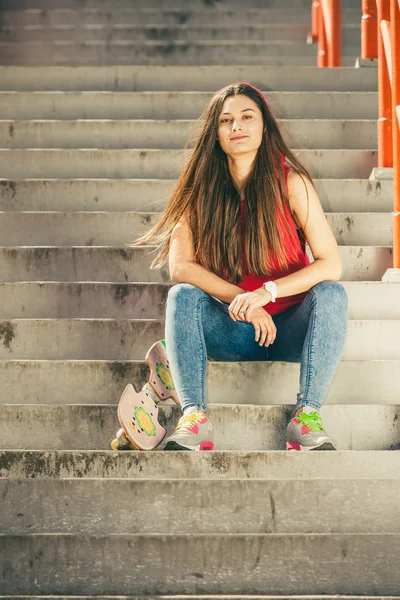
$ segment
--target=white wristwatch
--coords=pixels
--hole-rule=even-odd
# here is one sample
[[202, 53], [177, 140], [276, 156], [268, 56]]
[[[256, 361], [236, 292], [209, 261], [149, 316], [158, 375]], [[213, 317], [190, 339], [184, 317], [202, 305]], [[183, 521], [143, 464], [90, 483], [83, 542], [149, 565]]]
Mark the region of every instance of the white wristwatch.
[[271, 297], [271, 302], [275, 302], [276, 301], [277, 293], [277, 287], [276, 283], [272, 281], [268, 281], [268, 282], [263, 283], [263, 287], [269, 292], [270, 292], [272, 299]]

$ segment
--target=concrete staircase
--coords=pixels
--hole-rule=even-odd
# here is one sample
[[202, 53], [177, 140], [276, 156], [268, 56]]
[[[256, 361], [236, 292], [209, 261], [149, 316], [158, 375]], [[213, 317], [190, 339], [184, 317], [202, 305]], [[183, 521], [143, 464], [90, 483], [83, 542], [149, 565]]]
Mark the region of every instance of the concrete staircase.
[[[0, 404], [0, 598], [31, 598], [38, 596], [155, 599], [310, 599], [399, 597], [400, 591], [400, 451], [400, 329], [400, 285], [381, 283], [381, 277], [392, 264], [392, 183], [367, 180], [377, 161], [377, 76], [374, 68], [316, 69], [316, 47], [304, 44], [310, 21], [310, 3], [302, 0], [209, 2], [148, 0], [146, 4], [125, 0], [0, 0], [0, 244]], [[215, 453], [113, 452], [108, 447], [118, 427], [116, 404], [127, 382], [140, 389], [149, 376], [144, 356], [151, 344], [164, 336], [165, 301], [171, 284], [168, 267], [150, 272], [150, 247], [131, 248], [130, 243], [155, 223], [169, 197], [182, 164], [182, 148], [212, 92], [238, 79], [251, 82], [266, 93], [288, 141], [311, 172], [343, 257], [343, 282], [349, 297], [349, 333], [343, 358], [321, 413], [327, 426], [340, 445], [338, 453], [285, 453], [285, 431], [297, 393], [299, 364], [209, 362], [207, 380], [209, 414], [217, 429]], [[344, 65], [353, 65], [358, 54], [360, 3], [344, 0]], [[169, 433], [180, 416], [177, 407], [163, 406], [161, 418]]]
[[[310, 0], [252, 0], [244, 4], [241, 0], [149, 0], [145, 3], [135, 0], [0, 0], [0, 6], [3, 10], [0, 22], [0, 53], [2, 64], [105, 65], [157, 65], [161, 64], [178, 65], [244, 65], [312, 65], [316, 64], [315, 47], [306, 45], [305, 40], [310, 27]], [[354, 65], [354, 57], [359, 54], [361, 5], [357, 0], [343, 0], [343, 18], [346, 23], [343, 33], [343, 66]]]

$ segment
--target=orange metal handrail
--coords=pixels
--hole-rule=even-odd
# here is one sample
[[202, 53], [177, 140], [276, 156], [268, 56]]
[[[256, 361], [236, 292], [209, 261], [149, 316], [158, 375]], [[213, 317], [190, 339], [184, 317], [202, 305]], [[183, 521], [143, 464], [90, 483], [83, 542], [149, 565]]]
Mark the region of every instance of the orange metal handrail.
[[376, 0], [378, 12], [378, 25], [377, 31], [378, 43], [378, 74], [379, 96], [378, 143], [378, 166], [383, 167], [393, 167], [393, 190], [394, 194], [393, 211], [393, 267], [400, 270], [400, 0]]
[[311, 41], [314, 43], [318, 41], [318, 14], [320, 6], [320, 0], [313, 0], [312, 5], [312, 20], [311, 37]]
[[[393, 167], [393, 190], [394, 194], [393, 211], [393, 265], [395, 269], [400, 268], [400, 0], [363, 0], [362, 37], [362, 58], [378, 58], [378, 83], [379, 105], [378, 132], [378, 166], [383, 167]], [[377, 10], [376, 26], [374, 20], [375, 6]], [[364, 24], [364, 21], [372, 21]]]
[[394, 199], [393, 222], [393, 246], [394, 268], [400, 268], [400, 0], [391, 0], [390, 14], [391, 26], [392, 79], [392, 106], [393, 132], [393, 183]]
[[376, 0], [362, 0], [361, 40], [361, 58], [366, 59], [373, 59], [378, 57], [378, 49], [377, 4]]
[[318, 41], [318, 61], [317, 63], [319, 67], [334, 67], [341, 66], [341, 0], [314, 0], [312, 3], [312, 29], [310, 38], [312, 42]]
[[[393, 167], [393, 162], [392, 120], [392, 98], [390, 77], [391, 67], [390, 38], [388, 35], [387, 22], [390, 28], [390, 0], [377, 0], [378, 30], [377, 28], [378, 48], [378, 108], [379, 112], [378, 119], [378, 167]], [[385, 45], [390, 50], [386, 53]]]
[[[361, 43], [361, 58], [368, 59], [378, 58], [378, 95], [379, 101], [378, 136], [378, 167], [393, 167], [394, 208], [393, 213], [393, 260], [395, 269], [400, 269], [400, 0], [362, 0]], [[340, 0], [314, 0], [312, 4], [312, 26], [311, 41], [319, 41], [318, 66], [333, 66], [338, 48], [338, 42], [341, 38], [337, 31], [341, 29], [340, 8]]]

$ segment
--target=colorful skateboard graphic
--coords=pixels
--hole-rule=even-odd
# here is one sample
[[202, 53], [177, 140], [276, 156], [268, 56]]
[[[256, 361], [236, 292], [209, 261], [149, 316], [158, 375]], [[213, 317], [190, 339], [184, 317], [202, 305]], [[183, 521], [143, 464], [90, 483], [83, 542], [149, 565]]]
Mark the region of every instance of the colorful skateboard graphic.
[[158, 422], [158, 402], [171, 400], [178, 405], [179, 400], [170, 371], [166, 350], [166, 343], [164, 339], [154, 343], [147, 353], [145, 359], [150, 368], [150, 380], [145, 384], [140, 392], [136, 392], [132, 384], [127, 385], [120, 399], [118, 407], [118, 417], [121, 427], [111, 444], [112, 450], [151, 450], [158, 446], [165, 436], [167, 431]]

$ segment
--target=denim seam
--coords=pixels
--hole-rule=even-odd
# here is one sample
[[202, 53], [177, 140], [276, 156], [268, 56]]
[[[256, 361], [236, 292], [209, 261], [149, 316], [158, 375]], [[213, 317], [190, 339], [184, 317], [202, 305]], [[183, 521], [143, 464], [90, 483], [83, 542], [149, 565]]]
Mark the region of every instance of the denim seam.
[[[205, 400], [205, 388], [204, 383], [205, 381], [204, 374], [205, 369], [204, 364], [207, 359], [207, 355], [205, 358], [204, 356], [202, 340], [202, 329], [199, 324], [199, 320], [198, 316], [199, 308], [203, 302], [206, 302], [210, 299], [206, 298], [199, 298], [196, 303], [195, 308], [195, 313], [196, 323], [200, 345], [201, 367], [201, 371], [200, 375], [201, 381], [202, 394], [201, 403], [201, 408], [199, 409], [206, 411]], [[205, 346], [205, 340], [204, 343]]]
[[[315, 335], [314, 337], [315, 330], [315, 326], [317, 314], [317, 296], [311, 288], [310, 293], [313, 305], [313, 314], [311, 326], [311, 330], [309, 346], [308, 357], [308, 362], [306, 376], [306, 383], [305, 387], [304, 398], [306, 398], [309, 391], [310, 385], [313, 355], [314, 354], [313, 350]], [[304, 405], [309, 405], [315, 407], [313, 403], [304, 402]]]

